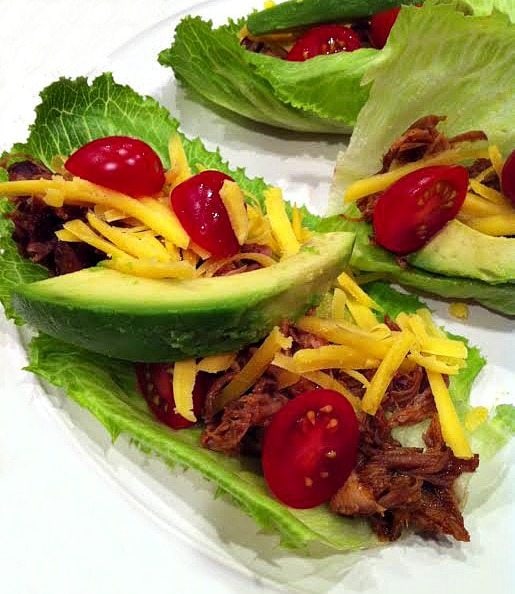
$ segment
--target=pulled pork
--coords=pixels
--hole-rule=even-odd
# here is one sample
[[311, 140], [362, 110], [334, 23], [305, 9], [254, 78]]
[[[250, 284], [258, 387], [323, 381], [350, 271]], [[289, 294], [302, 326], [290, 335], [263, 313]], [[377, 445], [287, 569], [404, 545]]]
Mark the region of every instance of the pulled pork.
[[[479, 464], [478, 456], [466, 460], [456, 458], [443, 441], [433, 396], [424, 370], [420, 366], [408, 373], [398, 373], [390, 384], [376, 416], [360, 415], [360, 441], [357, 467], [330, 501], [331, 510], [341, 515], [366, 517], [380, 540], [395, 541], [406, 528], [431, 537], [449, 535], [460, 541], [469, 541], [454, 489], [454, 482], [464, 472], [473, 472]], [[230, 403], [221, 413], [215, 414], [214, 403], [218, 395], [250, 358], [255, 349], [251, 347], [242, 352], [229, 370], [220, 375], [212, 385], [208, 394], [204, 413], [205, 427], [202, 437], [202, 446], [231, 455], [260, 455], [264, 431], [271, 419], [289, 400], [302, 392], [316, 388], [315, 384], [302, 378], [291, 386], [279, 388], [278, 377], [281, 370], [271, 365], [249, 393]], [[405, 447], [394, 437], [393, 430], [397, 427], [417, 424], [424, 421], [430, 423], [423, 437], [425, 447]], [[327, 342], [288, 323], [283, 323], [280, 331], [294, 339], [290, 354], [301, 348], [317, 348]], [[360, 382], [340, 371], [325, 370], [359, 397], [363, 397], [364, 387]], [[363, 370], [363, 374], [370, 380], [374, 370]], [[385, 319], [392, 329], [398, 329], [394, 321]]]
[[[470, 131], [448, 138], [437, 128], [440, 123], [445, 120], [445, 116], [428, 115], [421, 118], [413, 123], [392, 145], [383, 157], [381, 173], [387, 172], [400, 166], [423, 159], [452, 148], [457, 144], [464, 142], [472, 142], [480, 140], [486, 140], [486, 135], [481, 131]], [[381, 194], [377, 193], [358, 200], [357, 205], [363, 216], [364, 221], [371, 223], [375, 206]], [[468, 168], [470, 176], [474, 177], [490, 166], [490, 161], [486, 159], [479, 159]], [[498, 190], [499, 184], [498, 177], [494, 174], [484, 182]]]
[[[13, 200], [15, 207], [10, 216], [14, 225], [13, 238], [22, 256], [45, 267], [54, 275], [66, 274], [93, 266], [102, 259], [102, 253], [84, 243], [59, 242], [54, 232], [62, 228], [64, 222], [74, 219], [85, 219], [87, 209], [79, 207], [66, 205], [59, 208], [50, 207], [36, 197], [19, 196]], [[53, 173], [42, 165], [25, 159], [8, 166], [9, 181], [14, 181], [36, 179], [50, 179]]]
[[[390, 416], [386, 412], [395, 398], [391, 389], [384, 405], [375, 417], [367, 417], [361, 421], [361, 439], [358, 465], [344, 485], [333, 497], [330, 504], [333, 511], [343, 515], [367, 517], [375, 533], [383, 540], [392, 541], [399, 538], [404, 529], [411, 528], [419, 533], [430, 536], [449, 535], [460, 541], [470, 541], [453, 487], [455, 480], [464, 472], [472, 472], [478, 467], [479, 459], [477, 455], [468, 460], [456, 458], [443, 440], [437, 415], [434, 411], [434, 403], [428, 404], [432, 397], [427, 388], [422, 391], [414, 390], [411, 399], [406, 399], [407, 391], [403, 396], [404, 408]], [[395, 425], [416, 423], [426, 419], [432, 419], [424, 437], [426, 448], [404, 447], [392, 436], [391, 430]], [[414, 372], [413, 385], [420, 383], [419, 374]], [[417, 411], [401, 417], [403, 410]]]

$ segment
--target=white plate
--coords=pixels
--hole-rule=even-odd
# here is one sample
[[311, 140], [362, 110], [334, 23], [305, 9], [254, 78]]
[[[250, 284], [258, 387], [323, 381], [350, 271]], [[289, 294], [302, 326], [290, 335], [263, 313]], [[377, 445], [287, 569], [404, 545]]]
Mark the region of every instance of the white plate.
[[[93, 461], [98, 470], [129, 497], [150, 520], [190, 547], [220, 564], [236, 570], [248, 579], [245, 591], [269, 591], [271, 584], [258, 588], [255, 581], [256, 575], [298, 591], [339, 593], [343, 592], [428, 593], [450, 580], [455, 580], [461, 590], [481, 594], [486, 590], [502, 594], [515, 588], [511, 564], [511, 544], [514, 535], [513, 470], [505, 471], [504, 463], [513, 459], [509, 452], [483, 467], [473, 482], [465, 521], [473, 537], [471, 544], [435, 544], [413, 536], [386, 548], [347, 555], [330, 553], [310, 557], [278, 549], [276, 537], [258, 534], [253, 522], [228, 503], [213, 499], [213, 486], [191, 472], [181, 473], [171, 471], [157, 460], [144, 457], [123, 438], [113, 446], [103, 428], [86, 413], [53, 390], [48, 390], [49, 396], [38, 401], [84, 456]], [[223, 156], [234, 166], [244, 166], [250, 176], [261, 176], [284, 189], [288, 200], [306, 204], [314, 210], [322, 210], [336, 154], [345, 139], [333, 138], [310, 138], [270, 129], [234, 118], [224, 118], [189, 100], [187, 94], [174, 84], [172, 70], [160, 67], [156, 60], [157, 52], [169, 45], [173, 28], [182, 17], [182, 12], [141, 33], [109, 57], [96, 71], [111, 70], [116, 79], [158, 99], [182, 122], [182, 130], [189, 136], [200, 136], [211, 150], [220, 145]], [[467, 324], [459, 323], [449, 317], [446, 303], [430, 301], [439, 319], [448, 329], [468, 337], [481, 347], [489, 362], [473, 389], [474, 402], [489, 404], [514, 401], [513, 321], [473, 306]], [[231, 17], [247, 14], [256, 2], [239, 2], [236, 15], [233, 2], [215, 1], [196, 5], [189, 11], [220, 23]], [[490, 497], [486, 497], [484, 486], [500, 483]], [[0, 331], [12, 336], [7, 323], [1, 320]]]

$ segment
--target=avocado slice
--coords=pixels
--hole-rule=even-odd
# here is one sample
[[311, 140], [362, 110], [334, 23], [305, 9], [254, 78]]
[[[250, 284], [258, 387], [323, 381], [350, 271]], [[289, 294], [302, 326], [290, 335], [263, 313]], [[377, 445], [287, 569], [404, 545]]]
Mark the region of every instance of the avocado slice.
[[417, 3], [421, 0], [294, 0], [289, 0], [267, 9], [250, 14], [247, 21], [247, 28], [252, 35], [261, 35], [281, 30], [327, 22], [345, 22], [356, 19], [368, 17], [378, 12], [405, 4]]
[[424, 248], [408, 257], [408, 261], [417, 268], [447, 276], [463, 277], [476, 279], [492, 283], [503, 283], [515, 281], [515, 238], [497, 237], [490, 236], [473, 229], [455, 219], [447, 224]]
[[13, 291], [12, 300], [15, 310], [29, 323], [39, 330], [64, 341], [89, 350], [122, 359], [151, 362], [168, 361], [234, 351], [259, 340], [284, 319], [294, 320], [318, 303], [348, 262], [354, 242], [354, 235], [350, 233], [316, 234], [298, 253], [270, 267], [232, 276], [186, 280], [159, 280], [139, 278], [99, 266], [74, 273], [19, 286]]

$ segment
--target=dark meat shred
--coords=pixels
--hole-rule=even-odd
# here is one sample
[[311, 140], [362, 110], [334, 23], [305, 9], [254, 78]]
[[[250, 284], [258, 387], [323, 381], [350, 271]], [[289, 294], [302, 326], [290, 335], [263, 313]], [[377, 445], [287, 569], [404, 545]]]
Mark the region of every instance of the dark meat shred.
[[[242, 447], [242, 442], [251, 428], [266, 426], [272, 416], [281, 409], [288, 400], [285, 396], [278, 393], [270, 393], [265, 390], [264, 382], [260, 388], [259, 381], [253, 392], [232, 402], [225, 407], [221, 420], [207, 423], [201, 439], [203, 446], [215, 451], [219, 451], [229, 455], [233, 455], [239, 453]], [[253, 437], [257, 437], [254, 432]]]
[[451, 147], [451, 143], [447, 139], [437, 128], [438, 124], [446, 119], [442, 116], [428, 115], [414, 122], [392, 145], [383, 158], [383, 162], [382, 173], [389, 171], [393, 165], [401, 165], [419, 160], [447, 149]]
[[[68, 205], [58, 208], [49, 207], [41, 200], [36, 197], [19, 196], [12, 199], [16, 208], [9, 214], [14, 226], [12, 237], [16, 244], [22, 256], [44, 266], [54, 275], [60, 275], [69, 273], [93, 266], [103, 258], [103, 254], [94, 248], [81, 242], [74, 243], [68, 242], [62, 242], [57, 239], [55, 232], [61, 229], [64, 222], [74, 219], [85, 219], [87, 209]], [[8, 167], [9, 181], [15, 181], [33, 179], [50, 179], [53, 173], [42, 165], [27, 160], [14, 163]]]
[[285, 59], [288, 53], [284, 48], [277, 44], [269, 43], [264, 41], [258, 40], [253, 40], [248, 37], [246, 37], [241, 40], [240, 45], [245, 48], [245, 49], [254, 53], [258, 53], [274, 57], [281, 59]]

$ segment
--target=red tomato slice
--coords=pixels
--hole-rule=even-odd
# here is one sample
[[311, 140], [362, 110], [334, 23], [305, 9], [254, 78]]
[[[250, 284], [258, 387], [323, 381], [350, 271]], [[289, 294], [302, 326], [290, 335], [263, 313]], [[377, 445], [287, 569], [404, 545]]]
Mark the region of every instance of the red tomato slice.
[[69, 157], [65, 164], [65, 168], [74, 175], [91, 182], [135, 197], [147, 196], [155, 194], [161, 190], [165, 181], [163, 168], [160, 158], [148, 144], [140, 140], [124, 136], [113, 136], [96, 139], [90, 142], [80, 148]]
[[291, 507], [298, 508], [310, 508], [326, 502], [344, 483], [356, 464], [359, 438], [359, 430], [356, 416], [352, 407], [343, 395], [331, 390], [319, 389], [302, 393], [289, 402], [275, 414], [265, 432], [262, 456], [262, 465], [265, 479], [271, 491], [282, 502]]
[[385, 46], [391, 30], [395, 22], [400, 11], [400, 7], [390, 9], [374, 14], [370, 21], [370, 41], [373, 47], [377, 49], [381, 49]]
[[358, 34], [348, 27], [328, 24], [314, 27], [305, 32], [296, 42], [290, 50], [286, 59], [290, 61], [304, 61], [315, 57], [319, 55], [328, 55], [338, 53], [343, 51], [350, 52], [355, 50], [361, 48], [361, 42]]
[[375, 206], [373, 216], [373, 228], [376, 242], [387, 250], [399, 255], [406, 255], [423, 247], [447, 222], [455, 217], [462, 205], [468, 188], [468, 172], [463, 166], [431, 166], [414, 171], [391, 185], [379, 198]]
[[513, 204], [515, 207], [515, 150], [513, 150], [505, 162], [502, 170], [501, 177], [501, 187], [504, 194]]
[[[168, 371], [171, 365], [162, 363], [140, 363], [135, 365], [139, 389], [153, 414], [163, 423], [173, 429], [182, 429], [195, 425], [174, 411], [175, 407], [171, 376]], [[207, 391], [203, 374], [197, 374], [193, 395], [193, 409], [195, 416], [199, 418], [202, 412]]]
[[239, 252], [240, 248], [228, 215], [219, 193], [225, 180], [233, 180], [227, 175], [218, 171], [206, 170], [184, 181], [173, 189], [170, 196], [171, 205], [180, 222], [188, 234], [195, 243], [209, 252], [216, 258], [229, 257]]

